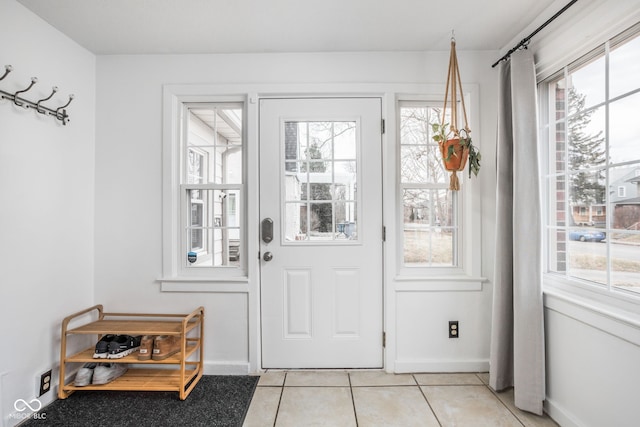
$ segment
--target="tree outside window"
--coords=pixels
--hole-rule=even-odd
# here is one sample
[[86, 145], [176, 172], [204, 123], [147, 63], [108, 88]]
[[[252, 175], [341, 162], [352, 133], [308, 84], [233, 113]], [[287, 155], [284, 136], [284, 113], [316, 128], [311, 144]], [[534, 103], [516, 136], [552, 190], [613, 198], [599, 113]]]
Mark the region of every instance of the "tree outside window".
[[640, 170], [640, 125], [636, 117], [640, 107], [640, 82], [637, 77], [640, 72], [640, 26], [611, 40], [599, 49], [567, 66], [560, 72], [540, 84], [541, 96], [548, 96], [549, 113], [541, 115], [549, 137], [549, 168], [547, 176], [547, 188], [549, 204], [548, 229], [548, 270], [621, 295], [640, 296], [640, 180], [637, 175]]

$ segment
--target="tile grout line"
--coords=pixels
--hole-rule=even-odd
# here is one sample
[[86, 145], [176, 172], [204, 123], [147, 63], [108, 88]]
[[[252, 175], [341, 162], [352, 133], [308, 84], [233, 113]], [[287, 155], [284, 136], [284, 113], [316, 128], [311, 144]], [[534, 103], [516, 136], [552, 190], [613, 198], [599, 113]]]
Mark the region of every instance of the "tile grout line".
[[346, 371], [349, 383], [349, 388], [351, 396], [352, 404], [353, 408], [356, 427], [358, 427], [358, 419], [354, 396], [353, 391], [353, 386], [351, 380], [351, 376], [350, 372]]
[[431, 405], [422, 388], [419, 383], [415, 377], [415, 374], [412, 373], [411, 375], [424, 399], [435, 418], [438, 423], [439, 426], [442, 427], [442, 424], [436, 413]]
[[278, 403], [276, 410], [276, 413], [274, 418], [273, 427], [275, 427], [276, 426], [280, 408], [284, 391], [284, 385], [286, 381], [287, 371], [285, 371], [284, 374], [284, 378], [282, 383], [280, 395]]
[[497, 393], [492, 389], [488, 383], [484, 383], [477, 373], [476, 372], [476, 376], [479, 378], [482, 383], [489, 391], [500, 403], [500, 404], [506, 408], [508, 412], [512, 414], [517, 421], [524, 427], [525, 427], [525, 423], [518, 417], [518, 415], [513, 412], [506, 403], [504, 403], [502, 399], [501, 400]]
[[[501, 399], [498, 393], [493, 390], [488, 383], [487, 383], [480, 377], [480, 373], [473, 373], [477, 379], [480, 380], [480, 384], [441, 384], [450, 386], [471, 385], [482, 386], [487, 389], [514, 418], [518, 421], [519, 425], [523, 426], [527, 425], [526, 419], [521, 419], [519, 415], [508, 406], [505, 400]], [[424, 399], [440, 427], [444, 427], [442, 423], [431, 404], [424, 391], [422, 386], [418, 380], [415, 373], [411, 373], [412, 385], [407, 384], [408, 387], [418, 387]], [[359, 426], [357, 411], [355, 402], [354, 387], [351, 376], [351, 372], [347, 371], [348, 384], [351, 397], [355, 426]], [[289, 371], [285, 370], [283, 380], [280, 386], [281, 390], [272, 427], [276, 427], [280, 409], [283, 399], [284, 390]], [[377, 384], [379, 385], [362, 385], [362, 387], [390, 387], [387, 385]], [[397, 387], [405, 387], [402, 385], [398, 384]], [[300, 387], [313, 387], [308, 385]]]

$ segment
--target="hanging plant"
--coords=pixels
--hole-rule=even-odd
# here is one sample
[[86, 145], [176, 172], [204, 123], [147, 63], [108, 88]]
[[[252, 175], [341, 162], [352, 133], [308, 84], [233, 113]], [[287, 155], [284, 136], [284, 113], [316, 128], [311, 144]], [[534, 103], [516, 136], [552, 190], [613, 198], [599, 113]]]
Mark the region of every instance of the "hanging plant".
[[[464, 170], [468, 160], [469, 168], [469, 178], [473, 172], [476, 177], [480, 169], [481, 154], [472, 143], [467, 117], [458, 65], [454, 38], [452, 37], [449, 67], [441, 122], [432, 125], [433, 138], [439, 145], [445, 169], [451, 173], [450, 180], [450, 190], [458, 191], [460, 187], [457, 172]], [[464, 129], [458, 129], [457, 102], [459, 92], [465, 124]], [[451, 125], [444, 122], [448, 103], [451, 109]]]

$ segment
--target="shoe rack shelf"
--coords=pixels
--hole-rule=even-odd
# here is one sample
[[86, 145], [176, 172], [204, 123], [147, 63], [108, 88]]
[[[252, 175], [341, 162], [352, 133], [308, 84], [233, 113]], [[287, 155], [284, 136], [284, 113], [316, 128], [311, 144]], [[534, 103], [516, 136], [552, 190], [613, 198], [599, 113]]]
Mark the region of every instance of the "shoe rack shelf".
[[[105, 313], [102, 305], [97, 305], [64, 318], [62, 323], [60, 368], [58, 397], [63, 400], [76, 390], [164, 391], [177, 391], [181, 400], [185, 400], [203, 375], [203, 336], [204, 308], [200, 307], [188, 314], [150, 314], [128, 313]], [[139, 360], [137, 351], [120, 359], [93, 359], [95, 344], [73, 355], [67, 355], [67, 339], [74, 335], [97, 335], [96, 343], [102, 336], [107, 334], [122, 335], [172, 335], [180, 337], [181, 351], [163, 360]], [[102, 385], [73, 386], [73, 380], [65, 384], [65, 373], [69, 364], [83, 364], [88, 362], [123, 363], [137, 366], [129, 368], [125, 374], [109, 383]], [[78, 325], [84, 319], [97, 315], [97, 320]], [[170, 369], [168, 365], [174, 365], [174, 369]], [[151, 365], [163, 365], [155, 368]]]

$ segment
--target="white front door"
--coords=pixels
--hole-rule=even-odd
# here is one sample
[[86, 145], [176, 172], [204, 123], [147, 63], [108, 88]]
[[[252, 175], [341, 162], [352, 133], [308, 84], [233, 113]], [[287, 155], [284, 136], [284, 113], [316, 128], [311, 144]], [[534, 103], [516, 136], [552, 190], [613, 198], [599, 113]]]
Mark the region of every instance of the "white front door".
[[381, 368], [383, 364], [382, 207], [381, 98], [317, 98], [313, 99], [264, 99], [260, 101], [260, 176], [262, 352], [263, 368]]

